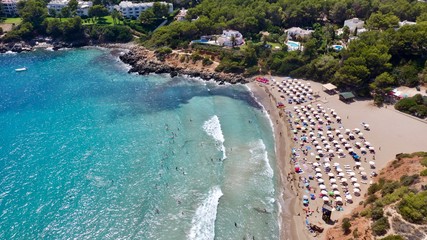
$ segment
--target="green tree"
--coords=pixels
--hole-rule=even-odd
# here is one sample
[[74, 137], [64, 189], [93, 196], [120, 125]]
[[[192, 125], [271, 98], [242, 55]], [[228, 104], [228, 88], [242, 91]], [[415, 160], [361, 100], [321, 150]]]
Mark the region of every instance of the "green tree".
[[349, 39], [350, 35], [350, 30], [348, 26], [344, 26], [343, 29], [342, 39], [347, 43]]
[[77, 14], [78, 2], [77, 0], [70, 0], [68, 3], [68, 7], [71, 13], [71, 15], [75, 16]]
[[111, 13], [111, 16], [113, 20], [113, 23], [115, 26], [121, 17], [121, 14], [118, 10], [114, 9], [113, 10]]
[[56, 18], [54, 19], [52, 19], [48, 21], [47, 20], [46, 33], [55, 38], [59, 37], [63, 35], [63, 26], [60, 20]]
[[153, 5], [152, 10], [156, 18], [161, 18], [168, 15], [169, 11], [169, 5], [167, 4], [156, 2]]
[[30, 23], [35, 30], [39, 30], [47, 16], [47, 10], [43, 3], [43, 2], [35, 0], [29, 0], [27, 1], [21, 1], [20, 3], [18, 12], [22, 19], [23, 24], [24, 23]]
[[386, 30], [386, 29], [398, 27], [399, 18], [391, 13], [386, 14], [378, 13], [373, 13], [369, 18], [367, 21], [367, 26], [371, 29], [382, 30]]
[[58, 15], [55, 9], [51, 8], [49, 9], [48, 10], [48, 15], [54, 18], [56, 18]]
[[101, 5], [95, 5], [91, 7], [90, 7], [88, 12], [89, 16], [90, 17], [94, 19], [94, 21], [98, 21], [99, 19], [100, 18], [108, 15], [109, 14], [108, 9]]
[[154, 14], [152, 9], [149, 9], [140, 13], [139, 19], [142, 23], [150, 25], [148, 24], [150, 24], [154, 21], [155, 15], [156, 14]]
[[62, 8], [60, 12], [62, 18], [67, 18], [71, 17], [71, 15], [70, 8], [67, 6], [66, 6]]
[[341, 224], [342, 230], [343, 230], [345, 234], [349, 234], [351, 232], [351, 228], [350, 230], [351, 226], [350, 219], [348, 218], [344, 218], [342, 222], [342, 226]]

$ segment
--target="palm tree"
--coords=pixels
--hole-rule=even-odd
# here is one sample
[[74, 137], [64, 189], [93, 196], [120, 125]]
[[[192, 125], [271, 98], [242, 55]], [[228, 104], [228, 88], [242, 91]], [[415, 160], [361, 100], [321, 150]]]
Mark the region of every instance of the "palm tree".
[[230, 38], [230, 42], [231, 42], [233, 49], [237, 44], [237, 39], [235, 35], [233, 33]]
[[116, 22], [119, 18], [120, 20], [121, 13], [115, 9], [114, 9], [111, 14], [111, 16], [113, 20], [114, 25], [116, 25], [117, 22]]

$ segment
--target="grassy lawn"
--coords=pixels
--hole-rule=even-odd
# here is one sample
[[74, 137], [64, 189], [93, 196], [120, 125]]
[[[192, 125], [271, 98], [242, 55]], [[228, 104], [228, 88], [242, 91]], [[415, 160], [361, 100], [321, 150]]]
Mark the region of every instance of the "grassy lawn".
[[6, 23], [10, 24], [15, 23], [13, 24], [19, 25], [22, 21], [22, 19], [20, 18], [6, 18], [4, 22], [2, 23]]

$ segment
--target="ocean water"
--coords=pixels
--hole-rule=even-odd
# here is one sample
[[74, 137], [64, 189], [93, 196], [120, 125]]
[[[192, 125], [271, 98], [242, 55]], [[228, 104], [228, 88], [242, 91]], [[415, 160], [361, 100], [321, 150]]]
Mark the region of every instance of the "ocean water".
[[[12, 55], [0, 55], [0, 239], [207, 239], [279, 239], [277, 198], [278, 194], [275, 163], [274, 141], [269, 120], [244, 86], [220, 86], [214, 83], [180, 77], [171, 78], [163, 75], [142, 76], [127, 74], [126, 66], [119, 62], [113, 51], [93, 48], [52, 52], [42, 51]], [[28, 67], [26, 72], [14, 72], [19, 67]]]

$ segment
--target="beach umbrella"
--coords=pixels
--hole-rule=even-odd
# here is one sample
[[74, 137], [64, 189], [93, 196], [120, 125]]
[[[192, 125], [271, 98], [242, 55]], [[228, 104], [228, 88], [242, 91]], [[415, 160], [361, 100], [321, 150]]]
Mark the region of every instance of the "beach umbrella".
[[328, 194], [326, 190], [321, 190], [320, 194], [321, 193], [323, 195], [327, 195]]
[[[328, 152], [328, 153], [333, 154], [334, 152], [331, 148]], [[332, 154], [332, 156], [333, 156], [333, 155]]]
[[318, 188], [322, 189], [326, 189], [326, 186], [322, 184], [318, 186], [320, 187]]
[[330, 178], [330, 183], [336, 183], [336, 179], [332, 178], [331, 180]]
[[340, 192], [336, 190], [334, 191], [334, 195], [340, 195]]
[[343, 145], [345, 146], [343, 147], [350, 148], [351, 146], [351, 145], [347, 143]]
[[329, 134], [333, 133], [330, 131], [325, 132], [328, 134]]
[[312, 164], [314, 165], [312, 166], [318, 167], [320, 165], [316, 162]]
[[326, 202], [330, 200], [329, 199], [327, 196], [323, 196], [322, 199], [322, 200]]
[[360, 173], [362, 176], [366, 176], [368, 174], [366, 172], [362, 172]]
[[323, 176], [322, 174], [318, 172], [318, 174], [317, 172], [315, 176], [319, 178]]
[[354, 130], [356, 133], [360, 132], [360, 129], [356, 128]]
[[333, 196], [334, 194], [334, 192], [333, 191], [329, 191], [328, 194], [328, 195]]
[[322, 153], [323, 155], [323, 151], [321, 150], [316, 151], [319, 152], [317, 153], [321, 155]]
[[354, 138], [354, 134], [350, 133], [349, 135], [350, 139], [353, 139]]
[[359, 188], [360, 186], [360, 184], [359, 183], [355, 183], [354, 186], [354, 187]]
[[336, 201], [338, 202], [342, 202], [342, 198], [340, 197], [336, 197]]
[[352, 131], [349, 129], [345, 129], [345, 131], [346, 133], [350, 133]]
[[347, 142], [348, 141], [344, 138], [342, 138], [341, 141], [343, 143]]
[[[315, 146], [319, 144], [318, 141], [313, 141], [313, 143]], [[318, 146], [315, 148], [319, 147], [321, 146]]]
[[359, 142], [354, 143], [358, 146], [360, 146], [362, 144]]
[[340, 163], [336, 162], [332, 165], [335, 167], [341, 166], [340, 165]]
[[347, 198], [345, 199], [351, 200], [353, 198], [351, 197], [353, 196], [349, 195], [344, 196]]
[[333, 140], [332, 143], [336, 144], [340, 144], [339, 143], [337, 140]]
[[337, 136], [341, 139], [343, 139], [345, 137], [341, 134], [340, 134]]
[[303, 199], [308, 200], [308, 196], [306, 194], [305, 196], [304, 194]]
[[331, 171], [330, 173], [328, 173], [329, 178], [330, 177], [334, 177], [334, 175]]
[[362, 147], [361, 149], [360, 149], [362, 153], [366, 153], [366, 149]]
[[319, 168], [315, 168], [316, 173], [317, 172], [321, 172], [321, 169]]
[[370, 146], [370, 142], [365, 142], [366, 147], [367, 146]]
[[364, 124], [364, 128], [367, 129], [369, 129], [370, 125], [369, 127], [369, 124]]
[[322, 148], [322, 147], [318, 145], [319, 146], [316, 146], [317, 151], [318, 150], [321, 150]]
[[353, 152], [355, 150], [353, 148], [349, 148], [348, 150], [349, 152]]
[[374, 147], [370, 147], [368, 148], [370, 151], [374, 151], [375, 150]]
[[331, 146], [327, 144], [325, 147], [326, 149], [330, 149], [331, 147]]
[[361, 166], [361, 162], [356, 162], [355, 165], [357, 166]]
[[337, 168], [336, 170], [337, 172], [341, 172], [344, 171], [340, 168]]
[[337, 116], [336, 118], [337, 120], [341, 120], [341, 117]]
[[338, 185], [336, 184], [332, 184], [331, 188], [332, 186], [332, 189], [338, 189]]
[[359, 193], [360, 191], [360, 189], [356, 188], [355, 187], [353, 191], [356, 193]]
[[329, 158], [324, 158], [324, 160], [323, 158], [324, 162], [330, 162]]
[[352, 182], [357, 182], [357, 178], [353, 177], [351, 179]]
[[343, 150], [342, 149], [338, 149], [339, 154], [340, 153], [343, 153]]
[[361, 132], [359, 132], [358, 135], [359, 137], [363, 137], [363, 133]]
[[364, 167], [359, 167], [360, 172], [361, 171], [364, 171], [365, 170]]
[[310, 137], [311, 136], [314, 136], [314, 132], [309, 132]]
[[339, 173], [338, 174], [339, 177], [344, 177], [345, 175], [345, 174], [341, 172]]
[[330, 164], [329, 163], [325, 163], [324, 166], [326, 167], [330, 167]]
[[324, 183], [324, 180], [321, 178], [319, 178], [318, 181], [320, 183]]
[[340, 131], [341, 130], [337, 129], [336, 128], [335, 133], [340, 133]]
[[371, 161], [369, 161], [370, 166], [371, 165], [375, 165], [375, 162]]
[[342, 178], [341, 181], [342, 182], [347, 182], [347, 179], [346, 178]]
[[353, 176], [355, 176], [355, 173], [353, 172], [349, 172], [348, 175]]

